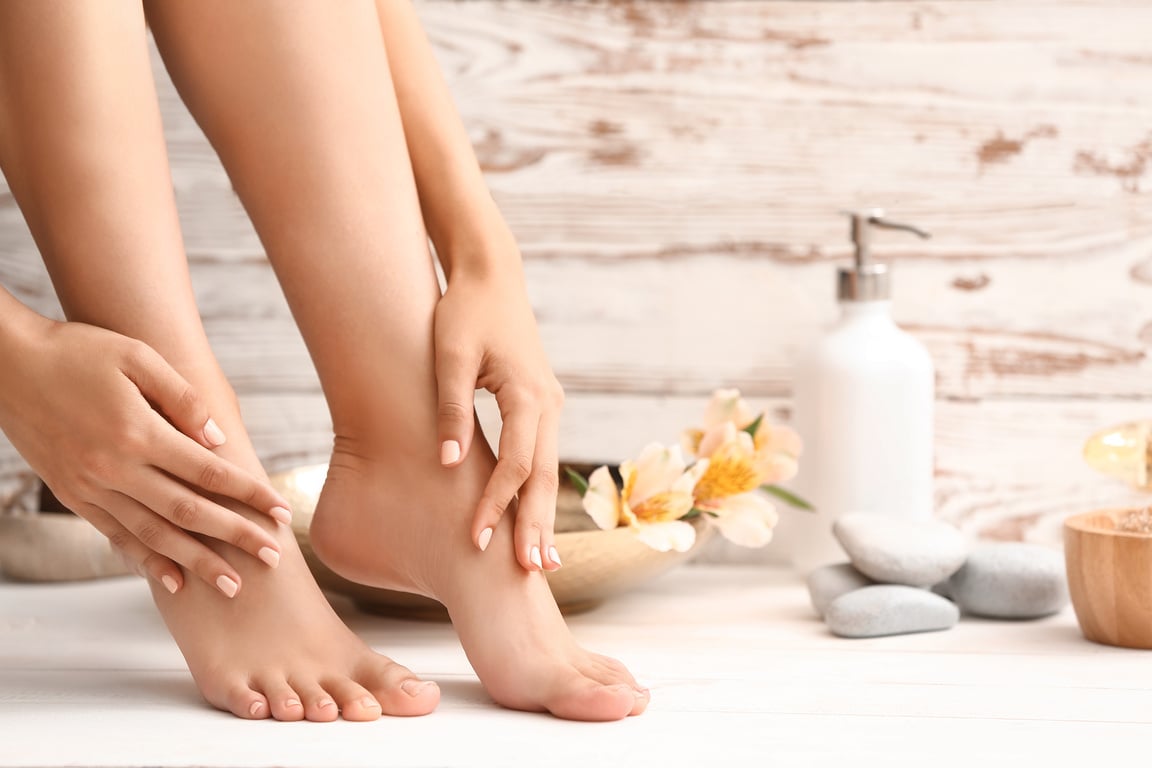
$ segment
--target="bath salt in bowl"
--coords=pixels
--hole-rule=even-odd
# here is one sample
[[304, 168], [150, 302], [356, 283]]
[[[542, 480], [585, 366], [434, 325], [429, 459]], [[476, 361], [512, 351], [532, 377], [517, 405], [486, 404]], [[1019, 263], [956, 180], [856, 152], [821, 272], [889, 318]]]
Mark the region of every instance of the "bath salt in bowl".
[[1081, 630], [1087, 639], [1104, 644], [1133, 648], [1152, 649], [1152, 509], [1099, 510], [1071, 517], [1064, 524], [1065, 554], [1070, 595]]
[[[642, 542], [627, 527], [599, 530], [583, 509], [580, 496], [570, 485], [562, 485], [558, 501], [555, 543], [564, 561], [563, 567], [545, 575], [562, 612], [575, 613], [591, 609], [610, 597], [633, 588], [691, 559], [711, 536], [713, 530], [701, 517], [691, 521], [696, 531], [695, 545], [686, 552], [660, 552]], [[448, 620], [447, 610], [437, 601], [418, 595], [366, 586], [344, 579], [329, 569], [314, 553], [309, 538], [309, 526], [327, 474], [327, 464], [302, 467], [272, 475], [271, 483], [288, 501], [293, 512], [292, 527], [309, 566], [321, 587], [329, 591], [350, 597], [362, 609], [374, 613], [418, 619]], [[586, 474], [592, 467], [574, 466]]]

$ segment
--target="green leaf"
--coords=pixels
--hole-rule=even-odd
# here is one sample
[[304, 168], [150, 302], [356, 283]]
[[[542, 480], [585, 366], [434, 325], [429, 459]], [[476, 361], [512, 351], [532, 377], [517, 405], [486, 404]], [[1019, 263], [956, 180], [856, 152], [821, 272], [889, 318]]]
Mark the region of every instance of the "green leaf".
[[807, 511], [815, 511], [815, 508], [808, 502], [802, 498], [776, 485], [762, 485], [760, 489], [778, 498], [791, 506]]
[[589, 485], [586, 479], [569, 467], [563, 468], [568, 478], [579, 494], [582, 498], [587, 493]]
[[694, 508], [678, 519], [683, 520], [689, 520], [701, 516], [701, 510]]
[[762, 412], [757, 418], [742, 430], [751, 436], [754, 437], [762, 422], [765, 414]]

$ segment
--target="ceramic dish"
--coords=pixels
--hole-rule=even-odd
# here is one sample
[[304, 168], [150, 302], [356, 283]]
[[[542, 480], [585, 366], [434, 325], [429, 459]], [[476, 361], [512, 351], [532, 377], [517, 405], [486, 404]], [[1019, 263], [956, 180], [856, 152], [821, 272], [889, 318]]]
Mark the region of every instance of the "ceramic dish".
[[[630, 530], [622, 528], [605, 531], [597, 530], [581, 507], [579, 496], [573, 488], [561, 488], [557, 511], [556, 544], [562, 555], [565, 566], [547, 574], [548, 582], [562, 611], [575, 613], [593, 608], [611, 596], [628, 590], [690, 559], [709, 537], [712, 530], [699, 518], [693, 521], [697, 532], [696, 544], [688, 553], [659, 552], [638, 541]], [[313, 465], [275, 474], [271, 478], [273, 486], [285, 496], [293, 510], [293, 530], [316, 579], [323, 588], [349, 597], [362, 609], [376, 613], [420, 619], [447, 620], [447, 612], [438, 602], [421, 596], [363, 586], [337, 576], [317, 558], [310, 545], [308, 529], [327, 471], [327, 465]], [[574, 467], [586, 474], [588, 467]]]

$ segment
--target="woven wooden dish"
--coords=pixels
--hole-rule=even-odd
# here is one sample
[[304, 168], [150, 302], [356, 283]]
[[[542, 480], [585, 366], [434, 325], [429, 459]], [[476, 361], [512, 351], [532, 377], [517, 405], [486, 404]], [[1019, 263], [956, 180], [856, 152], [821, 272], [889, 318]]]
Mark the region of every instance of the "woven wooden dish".
[[[696, 544], [687, 552], [659, 552], [638, 541], [630, 529], [620, 528], [606, 531], [598, 530], [583, 511], [579, 496], [572, 487], [562, 487], [558, 502], [556, 543], [565, 565], [557, 571], [547, 573], [548, 583], [562, 611], [566, 613], [575, 613], [591, 609], [614, 595], [628, 590], [689, 560], [710, 536], [712, 529], [699, 518], [692, 520], [697, 532]], [[369, 587], [349, 581], [335, 574], [317, 558], [310, 544], [308, 530], [327, 471], [327, 464], [302, 467], [272, 475], [271, 484], [290, 501], [293, 512], [293, 530], [314, 575], [324, 589], [350, 597], [360, 608], [370, 612], [416, 619], [448, 620], [447, 611], [436, 601], [417, 595]], [[590, 467], [573, 467], [586, 474]]]
[[1152, 650], [1152, 530], [1124, 530], [1124, 523], [1135, 510], [1104, 510], [1074, 516], [1066, 520], [1064, 526], [1065, 553], [1070, 595], [1081, 630], [1087, 639], [1109, 645]]

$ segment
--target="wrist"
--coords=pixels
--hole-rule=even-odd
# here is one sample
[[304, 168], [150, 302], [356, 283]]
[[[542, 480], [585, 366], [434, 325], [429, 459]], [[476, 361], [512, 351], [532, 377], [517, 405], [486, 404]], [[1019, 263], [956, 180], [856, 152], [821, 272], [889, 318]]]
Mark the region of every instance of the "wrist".
[[432, 238], [439, 259], [449, 282], [465, 279], [488, 279], [511, 276], [522, 277], [523, 271], [522, 257], [514, 236], [493, 205], [493, 213], [472, 217], [461, 217], [447, 230]]

